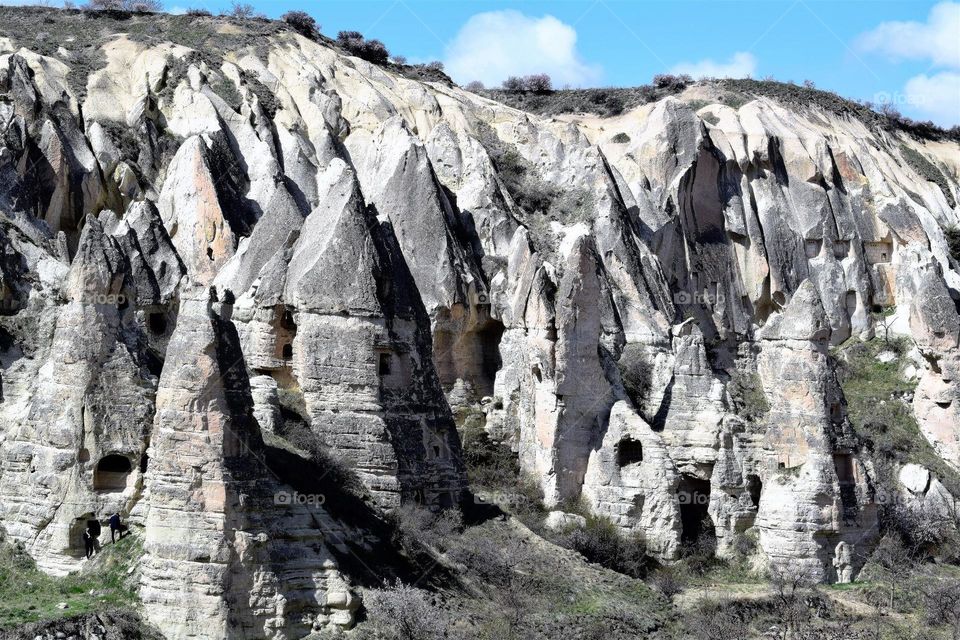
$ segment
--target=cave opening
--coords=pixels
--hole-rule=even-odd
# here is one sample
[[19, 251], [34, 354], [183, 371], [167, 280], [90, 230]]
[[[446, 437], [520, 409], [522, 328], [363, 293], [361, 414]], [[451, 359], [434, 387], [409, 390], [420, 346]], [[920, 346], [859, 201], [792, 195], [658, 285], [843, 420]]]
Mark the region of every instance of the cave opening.
[[85, 529], [89, 528], [95, 537], [95, 548], [99, 548], [99, 543], [96, 539], [102, 533], [102, 526], [92, 512], [83, 515], [74, 519], [69, 530], [69, 552], [75, 555], [83, 555], [85, 551], [85, 544], [83, 538], [83, 534]]
[[631, 438], [627, 438], [618, 442], [617, 449], [617, 454], [618, 466], [622, 468], [629, 465], [642, 462], [643, 456], [642, 443]]
[[759, 507], [762, 490], [762, 482], [758, 475], [751, 474], [746, 477], [746, 488], [752, 503], [755, 508]]
[[166, 315], [161, 312], [153, 312], [148, 315], [148, 330], [154, 335], [161, 336], [166, 334], [168, 326]]
[[708, 511], [710, 500], [711, 485], [709, 480], [703, 480], [689, 474], [682, 474], [677, 493], [679, 502], [681, 521], [681, 543], [695, 543], [703, 537], [711, 537], [715, 535]]
[[851, 454], [847, 453], [838, 453], [833, 456], [834, 465], [838, 481], [842, 484], [846, 484], [853, 483], [855, 479], [854, 476], [853, 459]]
[[94, 491], [110, 492], [123, 491], [127, 486], [127, 481], [132, 469], [132, 464], [128, 457], [118, 454], [109, 454], [99, 460], [94, 470], [93, 487]]
[[[275, 309], [274, 324], [276, 335], [276, 347], [275, 356], [284, 361], [290, 361], [293, 357], [293, 343], [296, 337], [297, 327], [293, 308], [285, 305], [277, 305]], [[285, 363], [280, 366], [287, 366]]]
[[382, 377], [385, 376], [389, 376], [392, 372], [392, 354], [383, 352], [378, 354], [378, 375]]
[[452, 390], [459, 380], [468, 385], [476, 399], [493, 395], [496, 375], [503, 365], [499, 347], [506, 327], [498, 320], [487, 317], [470, 330], [462, 333], [444, 329], [437, 330], [434, 335], [434, 359], [442, 386], [446, 390]]

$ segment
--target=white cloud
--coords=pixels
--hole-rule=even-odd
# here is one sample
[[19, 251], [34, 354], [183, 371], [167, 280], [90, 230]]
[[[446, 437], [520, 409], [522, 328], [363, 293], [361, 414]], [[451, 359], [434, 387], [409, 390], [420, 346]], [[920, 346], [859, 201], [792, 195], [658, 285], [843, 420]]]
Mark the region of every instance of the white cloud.
[[444, 61], [445, 69], [455, 80], [462, 83], [477, 80], [493, 87], [512, 75], [517, 76], [539, 73], [549, 73], [556, 88], [565, 85], [580, 86], [589, 85], [596, 82], [602, 74], [601, 66], [584, 63], [576, 48], [577, 33], [573, 27], [549, 15], [539, 18], [527, 16], [514, 9], [476, 14], [465, 23], [447, 48]]
[[748, 52], [736, 52], [727, 62], [717, 62], [711, 59], [705, 59], [695, 62], [686, 62], [680, 63], [671, 68], [670, 72], [674, 74], [688, 74], [696, 78], [712, 77], [721, 78], [739, 78], [751, 76], [756, 72], [757, 60], [755, 56]]
[[960, 73], [949, 71], [944, 71], [931, 76], [923, 74], [911, 78], [906, 84], [904, 90], [906, 104], [912, 106], [915, 110], [924, 114], [942, 126], [950, 126], [960, 123]]
[[935, 65], [960, 68], [960, 3], [952, 2], [941, 2], [931, 9], [926, 23], [911, 21], [895, 21], [882, 23], [873, 30], [861, 35], [855, 43], [859, 50], [883, 54], [894, 59], [913, 59], [928, 60]]

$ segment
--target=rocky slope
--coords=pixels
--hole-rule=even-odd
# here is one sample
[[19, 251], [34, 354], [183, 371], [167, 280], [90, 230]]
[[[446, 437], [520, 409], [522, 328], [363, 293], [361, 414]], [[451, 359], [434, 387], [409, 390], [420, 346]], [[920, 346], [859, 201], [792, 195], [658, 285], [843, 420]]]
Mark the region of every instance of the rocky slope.
[[711, 530], [723, 555], [748, 528], [758, 532], [761, 563], [803, 568], [818, 580], [832, 581], [856, 571], [877, 535], [876, 475], [849, 423], [831, 346], [875, 334], [878, 320], [911, 339], [919, 383], [911, 403], [922, 432], [947, 462], [960, 466], [960, 275], [944, 231], [960, 221], [959, 145], [884, 131], [816, 107], [798, 108], [759, 97], [737, 108], [715, 102], [702, 86], [610, 118], [533, 116], [447, 85], [411, 80], [275, 25], [188, 16], [115, 20], [88, 14], [0, 10], [11, 25], [26, 18], [69, 33], [60, 47], [15, 28], [0, 35], [0, 194], [3, 312], [0, 322], [0, 525], [50, 572], [67, 573], [82, 562], [80, 534], [88, 519], [118, 510], [142, 528], [146, 546], [140, 590], [147, 618], [169, 637], [300, 637], [330, 625], [349, 625], [357, 604], [343, 558], [370, 551], [365, 525], [331, 505], [275, 503], [294, 481], [271, 466], [265, 437], [303, 423], [360, 479], [376, 510], [414, 501], [441, 508], [464, 500], [467, 484], [452, 408], [482, 407], [490, 435], [510, 445], [551, 506], [581, 500], [626, 532], [642, 533], [660, 560], [675, 559], [683, 542]]

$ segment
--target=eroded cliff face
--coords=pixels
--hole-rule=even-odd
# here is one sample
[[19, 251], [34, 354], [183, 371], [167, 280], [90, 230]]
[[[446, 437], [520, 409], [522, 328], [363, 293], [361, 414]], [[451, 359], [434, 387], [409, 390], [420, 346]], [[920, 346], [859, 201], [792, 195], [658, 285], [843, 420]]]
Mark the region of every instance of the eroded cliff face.
[[[868, 550], [877, 532], [873, 474], [850, 428], [830, 346], [877, 331], [871, 310], [893, 307], [893, 330], [913, 338], [924, 366], [913, 404], [922, 431], [947, 461], [960, 466], [960, 368], [957, 265], [949, 255], [943, 229], [959, 221], [958, 146], [871, 130], [854, 120], [757, 98], [737, 109], [714, 103], [694, 111], [687, 94], [610, 118], [541, 119], [440, 83], [416, 82], [280, 28], [251, 46], [238, 37], [216, 52], [115, 34], [103, 45], [106, 67], [89, 74], [67, 55], [45, 56], [10, 38], [0, 38], [0, 195], [3, 305], [0, 429], [0, 524], [50, 572], [67, 572], [79, 564], [85, 520], [118, 509], [145, 530], [142, 596], [148, 618], [170, 637], [298, 637], [329, 624], [348, 625], [356, 604], [336, 552], [365, 534], [333, 507], [274, 505], [274, 494], [292, 489], [266, 461], [264, 437], [292, 420], [303, 423], [356, 472], [380, 510], [412, 500], [443, 508], [460, 502], [467, 485], [451, 408], [482, 407], [490, 435], [511, 445], [551, 506], [579, 498], [628, 533], [642, 533], [663, 560], [676, 558], [682, 543], [712, 528], [721, 554], [730, 553], [737, 534], [756, 527], [762, 558], [775, 566], [802, 566], [820, 580], [837, 579], [831, 560], [840, 541]], [[766, 410], [747, 415], [737, 404], [735, 385], [753, 379]], [[905, 154], [918, 154], [943, 176], [940, 186], [917, 173]], [[243, 28], [195, 18], [226, 35]]]

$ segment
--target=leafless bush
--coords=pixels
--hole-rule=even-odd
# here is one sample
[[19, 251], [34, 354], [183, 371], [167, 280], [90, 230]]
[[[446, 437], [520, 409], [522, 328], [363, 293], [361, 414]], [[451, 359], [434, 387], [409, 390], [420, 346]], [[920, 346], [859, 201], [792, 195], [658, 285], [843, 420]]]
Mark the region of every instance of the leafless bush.
[[654, 573], [651, 581], [652, 585], [668, 598], [670, 598], [682, 592], [686, 585], [686, 581], [681, 573], [674, 568], [667, 566], [660, 569]]
[[241, 3], [233, 0], [230, 11], [226, 14], [233, 18], [245, 20], [253, 19], [260, 16], [256, 12], [253, 6], [247, 3]]
[[367, 631], [369, 638], [377, 640], [440, 640], [449, 637], [450, 620], [444, 609], [437, 605], [428, 592], [398, 582], [394, 586], [368, 591], [364, 599], [370, 625]]
[[936, 584], [930, 588], [924, 590], [924, 597], [926, 612], [926, 621], [932, 626], [940, 624], [948, 624], [951, 630], [953, 640], [960, 640], [960, 581], [951, 580], [941, 584]]
[[801, 568], [775, 566], [770, 568], [770, 584], [773, 591], [778, 614], [783, 625], [781, 637], [785, 640], [803, 633], [810, 616], [805, 598], [815, 581], [809, 572]]
[[280, 18], [285, 22], [290, 25], [293, 29], [305, 37], [315, 39], [319, 34], [320, 27], [314, 18], [304, 11], [295, 10], [286, 13]]
[[539, 93], [548, 92], [552, 90], [552, 82], [549, 75], [541, 73], [527, 76], [524, 78], [524, 82], [526, 90]]
[[91, 0], [83, 7], [88, 10], [99, 11], [118, 11], [141, 12], [160, 12], [163, 8], [160, 0]]
[[522, 78], [514, 76], [510, 76], [502, 82], [502, 88], [507, 91], [511, 91], [516, 92], [523, 91], [524, 87]]
[[534, 74], [522, 77], [511, 76], [502, 82], [502, 88], [507, 91], [516, 92], [522, 92], [547, 93], [552, 91], [552, 82], [550, 76], [546, 74]]
[[726, 640], [749, 637], [749, 621], [743, 618], [737, 610], [731, 607], [727, 603], [710, 600], [704, 600], [693, 610], [687, 624], [694, 633], [696, 638], [704, 640]]
[[473, 92], [483, 91], [485, 88], [484, 84], [479, 81], [475, 80], [468, 83], [463, 88], [468, 91]]
[[516, 638], [522, 624], [538, 595], [543, 589], [539, 575], [541, 569], [535, 555], [527, 546], [526, 541], [518, 539], [494, 540], [485, 537], [473, 540], [469, 546], [464, 546], [451, 551], [449, 555], [453, 561], [466, 567], [470, 573], [479, 576], [482, 583], [489, 586], [491, 595], [499, 606], [506, 628], [505, 637]]

